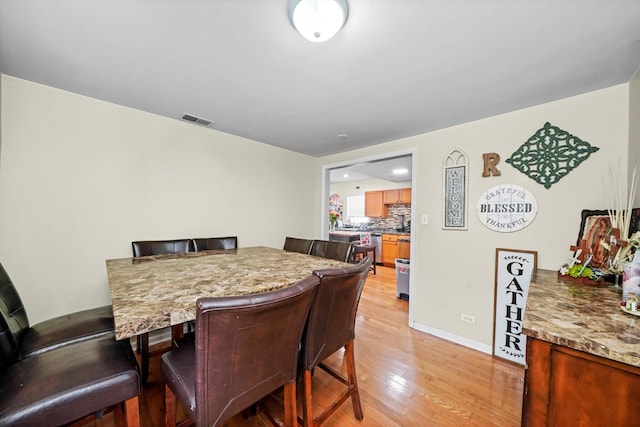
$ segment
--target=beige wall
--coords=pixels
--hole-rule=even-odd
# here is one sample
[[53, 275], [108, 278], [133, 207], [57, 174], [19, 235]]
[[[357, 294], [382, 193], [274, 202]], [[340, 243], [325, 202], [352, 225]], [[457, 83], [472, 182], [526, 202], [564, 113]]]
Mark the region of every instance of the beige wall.
[[[580, 210], [608, 207], [602, 184], [610, 166], [626, 158], [634, 131], [629, 128], [630, 109], [638, 108], [638, 81], [627, 84], [365, 149], [319, 159], [315, 159], [226, 134], [1, 75], [0, 232], [0, 260], [10, 272], [24, 299], [33, 322], [67, 312], [109, 302], [104, 259], [131, 256], [130, 240], [229, 234], [238, 235], [240, 246], [257, 245], [281, 246], [285, 234], [319, 237], [322, 205], [320, 170], [326, 165], [415, 149], [416, 162], [413, 205], [418, 216], [429, 213], [430, 224], [413, 226], [414, 327], [490, 352], [492, 340], [495, 248], [536, 250], [541, 268], [556, 269], [566, 258], [578, 232]], [[591, 158], [548, 190], [518, 172], [503, 160], [547, 121], [601, 148]], [[490, 187], [503, 183], [519, 184], [530, 190], [538, 200], [539, 212], [533, 224], [521, 231], [507, 235], [485, 229], [474, 212], [479, 196]], [[456, 146], [468, 153], [470, 166], [468, 231], [442, 231], [442, 163], [445, 155]], [[502, 156], [501, 177], [482, 178], [482, 153], [496, 151]], [[477, 316], [474, 326], [460, 322], [460, 311]]]
[[[415, 288], [412, 300], [416, 327], [485, 351], [492, 351], [495, 248], [505, 248], [537, 251], [539, 267], [556, 270], [570, 254], [569, 246], [575, 243], [580, 223], [580, 210], [607, 208], [607, 202], [603, 182], [611, 165], [618, 164], [621, 158], [626, 158], [628, 146], [629, 85], [625, 84], [603, 90], [494, 117], [365, 149], [323, 158], [320, 166], [407, 149], [417, 149], [417, 168], [413, 186], [415, 215], [412, 246], [415, 251], [412, 264]], [[519, 172], [505, 161], [513, 152], [547, 121], [601, 148], [584, 163], [548, 190]], [[498, 184], [517, 184], [530, 190], [536, 198], [539, 206], [537, 217], [529, 227], [514, 233], [496, 233], [481, 224], [476, 214], [476, 205], [482, 192]], [[469, 156], [469, 204], [468, 231], [442, 231], [442, 166], [444, 158], [455, 147], [462, 149]], [[482, 153], [498, 152], [502, 159], [498, 167], [503, 173], [500, 177], [482, 178]], [[471, 325], [460, 321], [460, 312], [476, 315], [477, 324]], [[418, 217], [425, 213], [429, 215], [429, 225], [419, 225]]]
[[104, 102], [3, 75], [1, 79], [2, 137], [0, 172], [0, 260], [11, 275], [24, 300], [32, 322], [80, 309], [109, 303], [105, 259], [131, 256], [131, 240], [237, 235], [240, 246], [263, 245], [281, 247], [286, 234], [318, 237], [320, 217], [320, 179], [315, 171], [316, 159], [205, 128]]

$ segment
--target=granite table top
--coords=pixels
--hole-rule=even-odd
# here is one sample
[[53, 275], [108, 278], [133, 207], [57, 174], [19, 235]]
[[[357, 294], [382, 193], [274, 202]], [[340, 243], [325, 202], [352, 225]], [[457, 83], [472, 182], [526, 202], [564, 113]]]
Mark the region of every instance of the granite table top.
[[291, 285], [308, 276], [316, 269], [337, 268], [348, 266], [343, 262], [266, 247], [250, 247], [228, 250], [215, 250], [173, 255], [165, 255], [106, 260], [106, 264], [113, 308], [116, 339], [123, 339], [193, 320], [196, 312], [195, 303], [199, 297], [210, 296], [217, 297], [246, 295], [271, 291]]
[[531, 337], [630, 365], [640, 367], [640, 318], [624, 312], [620, 309], [621, 291], [610, 284], [596, 285], [573, 283], [558, 279], [556, 271], [538, 270], [530, 285], [522, 332]]

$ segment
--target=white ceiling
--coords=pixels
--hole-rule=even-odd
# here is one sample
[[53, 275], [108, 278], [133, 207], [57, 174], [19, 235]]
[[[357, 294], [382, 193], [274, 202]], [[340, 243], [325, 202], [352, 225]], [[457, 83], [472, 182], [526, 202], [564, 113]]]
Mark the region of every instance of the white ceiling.
[[[374, 161], [364, 162], [330, 170], [330, 183], [334, 184], [337, 183], [361, 181], [372, 179], [378, 179], [393, 182], [406, 182], [412, 180], [412, 159], [411, 155], [405, 155]], [[405, 169], [407, 173], [394, 174], [393, 171], [399, 169]]]
[[627, 82], [640, 64], [640, 0], [348, 0], [349, 18], [343, 29], [326, 43], [310, 43], [294, 30], [287, 17], [288, 0], [0, 0], [0, 72], [43, 84], [180, 120], [185, 113], [215, 121], [211, 128], [313, 156], [323, 156], [403, 138]]

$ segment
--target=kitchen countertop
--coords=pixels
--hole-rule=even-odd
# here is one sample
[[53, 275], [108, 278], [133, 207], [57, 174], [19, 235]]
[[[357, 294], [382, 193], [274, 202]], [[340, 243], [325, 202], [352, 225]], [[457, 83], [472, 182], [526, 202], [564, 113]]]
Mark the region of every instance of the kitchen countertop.
[[558, 279], [556, 271], [538, 270], [532, 281], [530, 286], [522, 331], [525, 335], [548, 342], [634, 366], [640, 367], [640, 318], [624, 312], [620, 309], [621, 291], [609, 284], [597, 286], [567, 282]]
[[340, 232], [353, 233], [357, 234], [362, 233], [373, 233], [390, 234], [399, 235], [410, 236], [410, 232], [406, 231], [402, 232], [403, 231], [397, 231], [394, 229], [383, 229], [365, 230], [361, 230], [357, 228], [336, 228], [336, 233]]
[[350, 236], [354, 235], [358, 235], [358, 236], [362, 233], [361, 231], [349, 230], [339, 229], [334, 230], [336, 231], [330, 231], [330, 234], [345, 235]]

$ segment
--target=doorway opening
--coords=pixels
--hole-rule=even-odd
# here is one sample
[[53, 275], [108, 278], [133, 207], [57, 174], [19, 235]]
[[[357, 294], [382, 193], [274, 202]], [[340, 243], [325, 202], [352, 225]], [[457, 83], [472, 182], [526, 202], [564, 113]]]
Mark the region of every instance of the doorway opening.
[[[335, 233], [348, 232], [365, 232], [380, 236], [384, 231], [395, 234], [404, 239], [408, 236], [410, 242], [409, 259], [415, 259], [415, 225], [416, 163], [416, 153], [414, 148], [402, 151], [326, 165], [323, 166], [321, 230], [323, 237], [330, 240], [330, 231], [329, 212], [338, 217]], [[409, 192], [411, 202], [384, 203], [384, 215], [367, 216], [365, 210], [365, 192], [388, 191], [394, 190]], [[409, 269], [409, 295], [414, 294], [415, 262]], [[409, 297], [409, 326], [413, 327], [414, 300]], [[376, 253], [380, 266], [381, 257]], [[387, 256], [386, 265], [391, 266]]]

